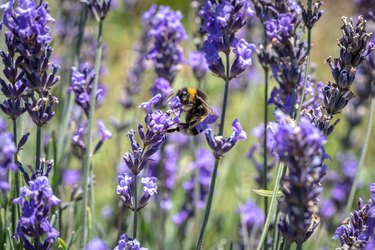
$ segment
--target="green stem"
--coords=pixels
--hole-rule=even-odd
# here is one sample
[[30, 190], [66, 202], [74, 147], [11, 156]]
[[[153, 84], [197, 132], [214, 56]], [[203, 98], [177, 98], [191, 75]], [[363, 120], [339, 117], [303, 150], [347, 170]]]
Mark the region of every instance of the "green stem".
[[35, 165], [36, 173], [40, 173], [41, 169], [40, 170], [40, 165], [41, 149], [41, 127], [37, 126], [36, 144], [36, 163]]
[[297, 245], [296, 250], [302, 250], [303, 248], [302, 247], [303, 243], [297, 243]]
[[[60, 139], [58, 143], [58, 164], [61, 163], [62, 157], [66, 147], [67, 139], [66, 135], [68, 131], [69, 118], [71, 114], [74, 101], [74, 93], [67, 93], [67, 102], [64, 102], [63, 110], [61, 119], [62, 125], [60, 131], [61, 135]], [[80, 52], [86, 23], [88, 14], [87, 5], [83, 4], [82, 10], [82, 14], [80, 18], [79, 25], [79, 31], [76, 45], [73, 49], [75, 54], [74, 57], [74, 64], [77, 68], [79, 66], [80, 56]], [[70, 78], [69, 80], [66, 82], [70, 82]]]
[[347, 215], [348, 215], [351, 209], [354, 200], [355, 194], [357, 190], [361, 168], [363, 167], [364, 163], [370, 138], [372, 126], [375, 107], [374, 97], [371, 97], [370, 102], [370, 115], [367, 126], [367, 130], [364, 144], [361, 153], [355, 177], [353, 181], [348, 201], [346, 206], [345, 213]]
[[269, 210], [266, 219], [258, 246], [257, 245], [257, 250], [261, 249], [264, 243], [264, 241], [267, 235], [270, 224], [272, 219], [275, 214], [277, 205], [277, 193], [279, 190], [279, 184], [283, 174], [285, 167], [284, 163], [280, 163], [278, 167], [278, 170], [271, 199]]
[[[266, 190], [268, 189], [267, 180], [268, 171], [267, 156], [267, 135], [268, 115], [268, 107], [267, 103], [268, 97], [268, 80], [269, 70], [265, 68], [264, 71], [265, 82], [264, 101], [265, 101], [264, 106], [264, 127], [263, 148], [263, 189]], [[268, 214], [268, 197], [264, 196], [264, 214]], [[267, 241], [267, 238], [264, 240]]]
[[[268, 165], [267, 162], [267, 136], [268, 114], [268, 104], [267, 106], [268, 98], [268, 86], [269, 70], [268, 65], [263, 67], [264, 71], [265, 82], [264, 97], [264, 128], [263, 149], [263, 189], [266, 190], [268, 189], [267, 184]], [[268, 198], [264, 196], [264, 214], [268, 214]], [[264, 48], [266, 48], [268, 39], [267, 32], [265, 28], [264, 29], [264, 35], [263, 44]], [[266, 234], [265, 242], [266, 244], [267, 240], [267, 236]], [[265, 243], [265, 248], [267, 247]]]
[[[99, 78], [102, 53], [102, 41], [103, 21], [98, 22], [98, 30], [97, 45], [95, 59], [95, 71], [96, 73], [94, 81], [90, 98], [90, 106], [89, 110], [88, 117], [86, 144], [86, 148], [83, 165], [83, 182], [82, 186], [83, 192], [82, 204], [83, 226], [83, 230], [80, 245], [81, 249], [86, 245], [88, 236], [88, 219], [87, 215], [88, 195], [87, 183], [89, 176], [92, 182], [92, 176], [90, 176], [90, 170], [91, 160], [93, 155], [92, 134], [96, 101], [96, 95], [98, 82]], [[92, 206], [94, 204], [89, 204]]]
[[134, 187], [134, 205], [133, 222], [133, 238], [134, 240], [137, 236], [137, 212], [138, 208], [137, 185], [137, 177], [138, 176], [134, 175], [134, 183], [133, 181]]
[[[200, 232], [198, 242], [196, 248], [198, 250], [202, 249], [204, 235], [208, 221], [210, 213], [213, 197], [215, 186], [217, 171], [219, 163], [219, 159], [216, 159], [212, 175], [210, 186], [209, 194], [207, 199], [207, 203], [205, 212], [202, 226]], [[223, 135], [224, 129], [225, 117], [226, 113], [227, 103], [229, 88], [229, 82], [230, 66], [229, 55], [227, 52], [226, 57], [226, 73], [225, 86], [223, 98], [223, 103], [221, 116], [221, 120], [219, 128], [219, 132], [218, 134], [219, 136]]]
[[[19, 207], [14, 205], [15, 204], [11, 204], [12, 208], [12, 231], [15, 232], [15, 230], [17, 223], [18, 218], [20, 218], [20, 211]], [[15, 183], [15, 188], [13, 194], [13, 199], [19, 197], [20, 184], [19, 171], [18, 169], [17, 169], [15, 173], [14, 181]], [[15, 118], [13, 121], [13, 133], [14, 143], [17, 147], [18, 142], [17, 135], [17, 121]], [[17, 151], [14, 155], [14, 162], [18, 168], [18, 149]]]
[[[296, 118], [297, 122], [299, 118], [301, 113], [302, 107], [304, 101], [306, 89], [308, 78], [309, 70], [310, 66], [311, 54], [310, 52], [311, 48], [311, 29], [308, 29], [307, 38], [307, 63], [305, 68], [304, 83], [302, 92], [299, 103], [298, 110], [296, 116]], [[309, 0], [308, 3], [308, 8], [311, 8], [311, 0]]]

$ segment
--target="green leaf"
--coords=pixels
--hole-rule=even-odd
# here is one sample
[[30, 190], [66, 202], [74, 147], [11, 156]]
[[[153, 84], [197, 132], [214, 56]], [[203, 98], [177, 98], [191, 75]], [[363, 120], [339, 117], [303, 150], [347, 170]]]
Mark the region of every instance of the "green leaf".
[[52, 188], [55, 193], [56, 193], [59, 179], [59, 167], [60, 162], [58, 162], [57, 154], [57, 150], [63, 150], [61, 149], [57, 149], [57, 143], [55, 131], [52, 131], [52, 140], [53, 154], [54, 164], [53, 171], [52, 184]]
[[67, 249], [67, 245], [63, 239], [59, 237], [58, 240], [60, 250], [61, 249], [66, 250]]
[[[272, 197], [273, 191], [273, 190], [257, 189], [252, 190], [257, 194], [264, 197]], [[278, 198], [283, 197], [283, 195], [281, 191], [279, 191], [276, 193], [276, 197]]]

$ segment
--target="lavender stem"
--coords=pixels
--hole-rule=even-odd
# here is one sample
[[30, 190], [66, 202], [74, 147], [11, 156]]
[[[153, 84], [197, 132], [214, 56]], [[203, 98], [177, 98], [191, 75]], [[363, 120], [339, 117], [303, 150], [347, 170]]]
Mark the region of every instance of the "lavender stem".
[[[90, 98], [90, 106], [88, 116], [86, 147], [83, 166], [83, 171], [84, 171], [82, 188], [83, 190], [82, 208], [83, 222], [83, 233], [80, 244], [81, 248], [85, 246], [87, 242], [88, 232], [88, 220], [87, 213], [88, 197], [87, 180], [89, 176], [90, 172], [91, 159], [93, 155], [92, 140], [92, 127], [94, 120], [94, 116], [96, 97], [97, 87], [99, 78], [102, 53], [102, 39], [103, 21], [98, 22], [98, 30], [97, 45], [95, 59], [95, 71], [96, 73], [94, 81]], [[90, 183], [92, 180], [92, 176], [90, 176]], [[94, 222], [94, 215], [92, 215], [92, 219]], [[94, 204], [89, 204], [92, 206]]]
[[134, 187], [134, 205], [133, 222], [133, 238], [135, 239], [137, 236], [137, 217], [138, 203], [137, 198], [138, 200], [137, 193], [137, 177], [138, 176], [134, 175], [134, 183], [133, 181]]
[[345, 211], [345, 215], [348, 215], [351, 209], [351, 207], [353, 203], [355, 194], [357, 190], [361, 169], [364, 164], [364, 163], [370, 138], [372, 126], [375, 107], [374, 96], [371, 96], [370, 101], [370, 114], [367, 126], [367, 130], [366, 134], [365, 141], [362, 148], [360, 157], [354, 180], [353, 181], [348, 201], [346, 207]]
[[36, 143], [36, 162], [35, 167], [37, 175], [39, 172], [40, 174], [41, 168], [40, 170], [40, 165], [41, 149], [41, 127], [37, 126]]
[[[306, 88], [308, 77], [310, 65], [311, 53], [310, 55], [311, 45], [311, 29], [308, 29], [307, 38], [307, 62], [305, 70], [304, 81], [303, 89], [302, 92], [299, 103], [298, 110], [296, 115], [296, 119], [297, 121], [299, 120], [305, 96]], [[308, 9], [311, 10], [311, 0], [309, 0], [308, 3]]]
[[278, 201], [277, 200], [277, 193], [279, 190], [279, 184], [284, 172], [285, 166], [283, 163], [279, 163], [278, 171], [277, 174], [272, 195], [270, 205], [266, 219], [262, 232], [261, 237], [259, 243], [257, 247], [257, 250], [261, 249], [263, 245], [268, 232], [268, 229], [272, 219], [272, 216], [276, 214], [275, 213]]
[[[58, 147], [58, 164], [62, 160], [67, 141], [66, 136], [68, 128], [69, 120], [67, 117], [69, 118], [71, 114], [74, 101], [74, 94], [72, 93], [68, 93], [67, 96], [67, 102], [64, 102], [63, 110], [63, 114], [62, 125], [60, 132], [61, 132], [61, 139], [59, 140]], [[74, 64], [77, 68], [79, 66], [80, 56], [80, 52], [86, 23], [88, 14], [88, 8], [86, 4], [84, 4], [82, 10], [82, 14], [80, 18], [79, 25], [79, 29], [76, 46], [72, 49], [75, 51]]]
[[[208, 221], [210, 213], [212, 202], [215, 185], [218, 166], [219, 165], [219, 161], [220, 160], [216, 159], [212, 175], [209, 194], [207, 200], [206, 210], [205, 211], [203, 223], [201, 228], [197, 245], [196, 249], [198, 250], [202, 249], [203, 239], [205, 231]], [[229, 53], [226, 53], [226, 73], [225, 86], [223, 98], [223, 104], [222, 109], [221, 120], [219, 128], [219, 132], [218, 134], [219, 136], [223, 135], [225, 119], [227, 104], [228, 95], [229, 89], [229, 82], [230, 66]]]

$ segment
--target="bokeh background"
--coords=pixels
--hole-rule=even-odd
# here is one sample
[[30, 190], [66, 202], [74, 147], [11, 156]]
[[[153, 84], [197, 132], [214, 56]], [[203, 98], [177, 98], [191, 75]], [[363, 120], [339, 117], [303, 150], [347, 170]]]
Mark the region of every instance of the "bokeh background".
[[[254, 182], [255, 168], [246, 156], [250, 148], [257, 140], [251, 133], [252, 129], [263, 122], [263, 71], [258, 67], [256, 55], [254, 57], [255, 73], [245, 79], [246, 84], [240, 88], [232, 88], [229, 96], [228, 113], [225, 127], [225, 135], [229, 136], [231, 132], [231, 121], [237, 117], [249, 135], [248, 139], [237, 144], [235, 148], [223, 158], [219, 168], [219, 172], [210, 220], [208, 226], [205, 243], [211, 249], [229, 249], [230, 242], [237, 239], [239, 217], [237, 208], [251, 197], [260, 207], [263, 200], [252, 191], [256, 186]], [[105, 48], [103, 64], [107, 69], [102, 81], [107, 87], [107, 96], [95, 116], [109, 123], [114, 120], [129, 122], [129, 129], [135, 129], [139, 123], [143, 123], [143, 110], [123, 110], [120, 101], [128, 71], [133, 65], [136, 55], [134, 48], [142, 33], [140, 20], [141, 16], [153, 3], [169, 6], [184, 13], [183, 23], [190, 39], [182, 43], [185, 59], [190, 51], [195, 50], [191, 35], [198, 29], [193, 21], [194, 13], [189, 0], [166, 0], [162, 1], [138, 0], [116, 0], [104, 24], [104, 36]], [[116, 206], [114, 199], [118, 198], [115, 192], [117, 177], [117, 168], [122, 160], [121, 158], [130, 147], [126, 131], [116, 132], [113, 127], [108, 127], [113, 133], [113, 138], [104, 145], [93, 161], [96, 178], [95, 193], [95, 211], [98, 234], [110, 242], [116, 242], [117, 232], [110, 229], [107, 216], [103, 216], [103, 211], [108, 211], [109, 206]], [[313, 43], [311, 61], [314, 66], [317, 80], [326, 82], [332, 79], [329, 66], [323, 62], [329, 56], [337, 57], [338, 51], [337, 40], [341, 35], [342, 16], [356, 16], [355, 2], [348, 0], [326, 0], [323, 7], [326, 12], [313, 30], [312, 39]], [[171, 221], [171, 216], [176, 212], [184, 194], [181, 185], [190, 176], [189, 163], [193, 160], [191, 154], [185, 153], [178, 163], [177, 185], [172, 197], [176, 205], [168, 215], [165, 227], [167, 238], [167, 249], [179, 249], [176, 232], [177, 228]], [[360, 178], [362, 186], [356, 197], [369, 198], [368, 185], [375, 181], [375, 173], [373, 167], [375, 148], [372, 140], [367, 154], [364, 170]], [[347, 124], [343, 121], [336, 126], [334, 133], [330, 136], [326, 149], [328, 154], [332, 156], [332, 161], [326, 162], [330, 169], [337, 169], [336, 153], [340, 150], [340, 140], [347, 132]], [[155, 249], [152, 244], [156, 240], [151, 235], [159, 233], [153, 227], [153, 218], [145, 211], [154, 205], [152, 203], [141, 212], [142, 215], [139, 239], [143, 246]], [[211, 107], [220, 106], [224, 85], [222, 81], [209, 74], [202, 87], [207, 94]], [[319, 249], [323, 246], [332, 249], [339, 244], [320, 226], [319, 229], [309, 241], [305, 249]], [[173, 87], [176, 90], [188, 86], [198, 86], [190, 67], [185, 63], [178, 74]], [[135, 104], [147, 101], [151, 96], [149, 91], [155, 77], [151, 61], [140, 94], [135, 97]], [[198, 235], [201, 220], [194, 220], [191, 224], [185, 249], [190, 249]], [[360, 128], [354, 132], [357, 147], [363, 143], [367, 116]], [[62, 42], [54, 41], [56, 60], [59, 54], [66, 51]], [[59, 3], [50, 1], [51, 10], [58, 22], [59, 14]], [[96, 30], [95, 22], [89, 22], [86, 32], [95, 34]], [[34, 145], [29, 143], [21, 155], [26, 161], [33, 161], [25, 152]], [[70, 161], [68, 168], [80, 168], [79, 161]], [[261, 30], [255, 30], [253, 36], [255, 41], [260, 41]], [[273, 120], [273, 106], [269, 106], [269, 120]], [[69, 192], [61, 190], [62, 199], [68, 199]], [[70, 79], [62, 77], [62, 84], [68, 84]], [[130, 223], [131, 217], [128, 213], [125, 218]], [[52, 132], [54, 127], [49, 125], [47, 130]], [[271, 79], [271, 89], [276, 83]], [[204, 139], [201, 146], [205, 146]], [[329, 195], [326, 191], [323, 196]]]

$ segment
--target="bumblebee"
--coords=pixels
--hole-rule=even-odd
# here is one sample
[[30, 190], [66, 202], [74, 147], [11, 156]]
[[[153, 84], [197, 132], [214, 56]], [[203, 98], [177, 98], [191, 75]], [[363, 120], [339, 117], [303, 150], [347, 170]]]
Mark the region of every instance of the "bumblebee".
[[206, 94], [202, 91], [196, 88], [184, 88], [179, 90], [175, 95], [179, 97], [182, 105], [182, 110], [185, 114], [185, 122], [180, 124], [174, 131], [181, 131], [187, 134], [196, 135], [201, 132], [197, 130], [197, 126], [202, 122], [203, 122], [206, 117], [210, 115], [214, 115], [216, 113], [212, 109], [207, 103], [207, 98]]

